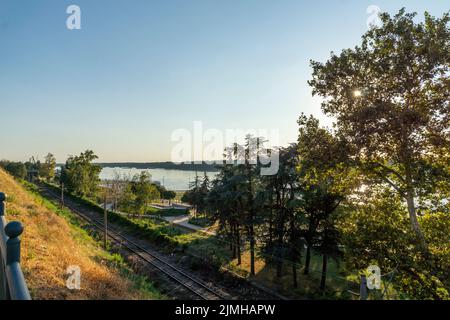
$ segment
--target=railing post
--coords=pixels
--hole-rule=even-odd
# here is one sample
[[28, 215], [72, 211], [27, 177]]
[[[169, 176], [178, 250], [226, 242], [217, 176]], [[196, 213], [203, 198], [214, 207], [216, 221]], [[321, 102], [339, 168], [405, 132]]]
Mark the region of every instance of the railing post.
[[4, 216], [5, 212], [5, 205], [4, 201], [6, 200], [6, 195], [2, 192], [0, 192], [0, 216]]
[[23, 233], [23, 227], [21, 223], [16, 221], [8, 223], [5, 228], [6, 233], [9, 238], [7, 241], [7, 251], [6, 256], [8, 265], [15, 262], [20, 263], [20, 240], [19, 236]]
[[4, 193], [0, 193], [0, 263], [0, 299], [27, 300], [31, 299], [20, 265], [20, 240], [19, 236], [23, 233], [23, 227], [20, 222], [14, 221], [6, 224], [5, 213], [5, 202], [6, 196]]
[[20, 244], [21, 242], [19, 237], [23, 231], [23, 227], [21, 223], [16, 221], [14, 221], [7, 224], [5, 228], [5, 232], [9, 238], [6, 243], [7, 251], [6, 259], [7, 261], [6, 271], [8, 279], [9, 288], [10, 294], [10, 298], [14, 300], [31, 300], [31, 298], [21, 269], [20, 262]]
[[[4, 300], [9, 299], [9, 292], [7, 279], [6, 272], [6, 259], [3, 258], [6, 256], [6, 237], [4, 233], [4, 230], [0, 230], [0, 238], [1, 236], [0, 243], [0, 300]], [[4, 219], [5, 211], [5, 205], [4, 201], [6, 200], [6, 195], [0, 191], [0, 229], [3, 229], [5, 222], [5, 217]]]

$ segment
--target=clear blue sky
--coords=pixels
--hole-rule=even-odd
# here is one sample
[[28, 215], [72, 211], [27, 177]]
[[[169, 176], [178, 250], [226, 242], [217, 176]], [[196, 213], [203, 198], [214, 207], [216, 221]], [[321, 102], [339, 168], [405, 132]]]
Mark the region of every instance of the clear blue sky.
[[[332, 50], [336, 51], [356, 45], [367, 28], [367, 6], [375, 4], [384, 11], [395, 12], [403, 6], [422, 15], [425, 10], [440, 16], [449, 9], [449, 1], [438, 0], [418, 1], [370, 0], [337, 1], [321, 0], [308, 1], [272, 0], [179, 0], [155, 1], [145, 0], [119, 1], [93, 0], [49, 1], [0, 0], [0, 132], [1, 136], [0, 157], [15, 160], [27, 160], [32, 154], [42, 158], [48, 152], [54, 153], [59, 161], [64, 161], [69, 154], [76, 154], [90, 147], [100, 156], [100, 161], [156, 161], [169, 160], [172, 145], [170, 137], [173, 130], [179, 128], [191, 129], [193, 120], [202, 120], [205, 128], [280, 129], [281, 145], [296, 140], [297, 132], [296, 120], [301, 112], [315, 114], [326, 124], [331, 123], [321, 115], [319, 100], [313, 98], [306, 82], [310, 77], [309, 59], [324, 61]], [[82, 29], [70, 31], [66, 28], [66, 7], [71, 4], [80, 5], [82, 13]]]

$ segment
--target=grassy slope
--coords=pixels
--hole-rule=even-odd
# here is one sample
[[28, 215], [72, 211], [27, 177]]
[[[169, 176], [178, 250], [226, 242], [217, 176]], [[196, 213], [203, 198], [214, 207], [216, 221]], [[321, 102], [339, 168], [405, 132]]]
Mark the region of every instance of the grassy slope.
[[[102, 249], [98, 243], [84, 230], [77, 225], [77, 219], [68, 212], [59, 210], [55, 205], [23, 187], [0, 168], [0, 191], [8, 194], [6, 217], [7, 221], [18, 220], [24, 224], [25, 230], [22, 236], [22, 245], [21, 264], [31, 294], [33, 299], [157, 299], [161, 297], [148, 281], [141, 277], [133, 275], [131, 271], [123, 262], [120, 256], [110, 254]], [[66, 288], [66, 270], [69, 265], [78, 265], [81, 270], [81, 290], [70, 290]]]

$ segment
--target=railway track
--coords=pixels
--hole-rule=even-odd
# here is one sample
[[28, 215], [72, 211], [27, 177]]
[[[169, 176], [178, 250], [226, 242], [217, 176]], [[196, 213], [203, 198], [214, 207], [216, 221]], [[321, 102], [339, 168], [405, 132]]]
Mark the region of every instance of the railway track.
[[[224, 300], [232, 298], [227, 294], [219, 291], [220, 289], [212, 287], [182, 270], [176, 266], [166, 261], [154, 253], [150, 251], [124, 235], [108, 226], [108, 237], [113, 241], [121, 245], [144, 261], [159, 270], [175, 282], [183, 287], [200, 299], [205, 300]], [[102, 221], [91, 217], [72, 207], [66, 205], [66, 207], [100, 231], [104, 231], [104, 226]], [[44, 192], [50, 194], [60, 202], [60, 196], [53, 192], [45, 188]]]

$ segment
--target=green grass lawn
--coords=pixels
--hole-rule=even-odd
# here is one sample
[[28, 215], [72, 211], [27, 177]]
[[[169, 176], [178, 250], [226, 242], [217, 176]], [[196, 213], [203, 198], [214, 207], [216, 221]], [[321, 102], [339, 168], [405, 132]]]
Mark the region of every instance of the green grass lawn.
[[189, 213], [188, 210], [174, 209], [159, 209], [152, 207], [149, 206], [147, 210], [147, 214], [162, 216], [178, 216], [185, 215]]

